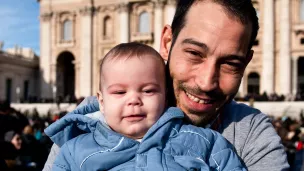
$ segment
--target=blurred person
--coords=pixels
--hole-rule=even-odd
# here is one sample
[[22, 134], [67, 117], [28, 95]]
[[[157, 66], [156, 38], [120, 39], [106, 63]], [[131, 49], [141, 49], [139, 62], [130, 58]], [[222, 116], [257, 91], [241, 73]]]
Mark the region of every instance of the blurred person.
[[42, 170], [44, 162], [45, 162], [48, 154], [47, 145], [42, 143], [35, 138], [34, 133], [32, 126], [28, 125], [24, 128], [22, 136], [21, 137], [23, 141], [23, 143], [21, 151], [21, 159], [22, 161], [26, 166], [28, 170], [35, 170], [39, 171]]
[[9, 131], [5, 134], [4, 139], [5, 141], [10, 142], [13, 144], [16, 149], [16, 150], [20, 150], [21, 149], [22, 141], [20, 134], [14, 131]]
[[8, 159], [5, 159], [6, 165], [7, 163], [8, 170], [13, 171], [20, 171], [24, 169], [23, 164], [20, 158], [20, 151], [22, 143], [22, 140], [19, 133], [13, 130], [9, 130], [11, 131], [6, 132], [4, 136], [4, 141], [12, 144], [14, 147], [16, 151], [15, 156]]
[[7, 171], [10, 167], [11, 169], [14, 162], [18, 155], [18, 153], [16, 149], [12, 143], [11, 142], [1, 141], [0, 142], [0, 170], [3, 171]]
[[9, 131], [11, 130], [15, 130], [17, 132], [22, 132], [23, 128], [29, 123], [28, 119], [21, 113], [10, 107], [9, 103], [3, 102], [5, 103], [0, 104], [0, 140], [3, 140], [4, 138], [4, 134]]
[[304, 140], [304, 131], [301, 131], [300, 137], [300, 141], [297, 145], [297, 151], [295, 155], [295, 158], [292, 165], [291, 170], [292, 171], [304, 171], [304, 150], [303, 146]]

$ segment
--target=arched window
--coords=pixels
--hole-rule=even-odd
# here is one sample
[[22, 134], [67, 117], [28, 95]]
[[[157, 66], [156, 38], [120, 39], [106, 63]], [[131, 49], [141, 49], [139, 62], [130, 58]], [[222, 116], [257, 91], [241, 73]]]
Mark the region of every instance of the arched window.
[[150, 21], [149, 14], [146, 12], [142, 12], [139, 16], [139, 32], [142, 33], [149, 33], [150, 31]]
[[103, 21], [103, 35], [104, 39], [110, 39], [113, 35], [113, 29], [112, 20], [110, 16], [106, 16]]
[[72, 21], [70, 20], [65, 20], [63, 23], [63, 30], [62, 39], [65, 41], [71, 41], [72, 39]]
[[301, 0], [300, 4], [301, 2], [300, 7], [300, 19], [303, 23], [304, 21], [304, 0]]
[[257, 94], [259, 94], [260, 88], [260, 77], [258, 73], [254, 72], [253, 72], [249, 74], [248, 77], [248, 93]]

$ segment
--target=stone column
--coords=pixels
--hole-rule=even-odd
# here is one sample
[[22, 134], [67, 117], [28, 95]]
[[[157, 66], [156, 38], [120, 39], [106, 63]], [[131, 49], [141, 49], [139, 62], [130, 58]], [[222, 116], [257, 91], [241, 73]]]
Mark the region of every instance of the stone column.
[[52, 46], [51, 42], [52, 34], [51, 30], [52, 26], [51, 21], [53, 14], [53, 13], [49, 12], [51, 13], [45, 13], [40, 16], [40, 38], [41, 46], [40, 50], [41, 50], [39, 63], [40, 67], [40, 87], [41, 85], [40, 93], [40, 97], [44, 99], [47, 99], [52, 98], [51, 81], [51, 68], [50, 64], [52, 52], [51, 53]]
[[294, 96], [297, 92], [298, 90], [298, 58], [295, 58], [291, 61], [293, 62], [292, 69], [293, 67], [292, 78], [293, 78], [292, 81], [293, 79], [292, 86], [293, 84], [292, 88], [292, 92]]
[[166, 17], [165, 24], [167, 24], [171, 25], [173, 20], [176, 9], [176, 0], [169, 0], [167, 1], [166, 10]]
[[245, 80], [244, 75], [241, 81], [241, 82], [238, 93], [239, 93], [240, 97], [244, 97], [245, 93], [244, 88], [244, 78]]
[[262, 92], [266, 91], [269, 94], [274, 92], [274, 1], [272, 0], [266, 0], [268, 1], [264, 1], [264, 15], [263, 26], [264, 24], [263, 31], [263, 45], [262, 47], [263, 53], [262, 60], [263, 58], [262, 64], [263, 62], [262, 79], [262, 83], [261, 88], [262, 86]]
[[14, 102], [20, 103], [20, 98], [21, 100], [23, 92], [22, 90], [23, 86], [22, 88], [22, 80], [21, 82], [22, 78], [21, 75], [17, 74], [16, 73], [14, 77], [15, 84], [13, 92], [15, 95]]
[[160, 47], [160, 42], [162, 30], [163, 24], [163, 13], [164, 1], [162, 0], [155, 0], [154, 3], [155, 3], [154, 14], [154, 49], [156, 49], [158, 51]]
[[92, 95], [92, 26], [92, 18], [94, 10], [94, 8], [90, 6], [86, 6], [86, 7], [80, 10], [81, 18], [81, 24], [80, 45], [80, 84], [79, 88], [80, 96], [84, 96], [84, 97]]
[[291, 67], [290, 46], [290, 5], [289, 0], [281, 0], [280, 27], [280, 93], [286, 95], [290, 94], [291, 92]]
[[75, 94], [76, 98], [80, 98], [81, 97], [80, 90], [80, 77], [81, 69], [80, 71], [81, 66], [80, 63], [81, 65], [80, 61], [76, 60], [78, 61], [74, 61], [75, 75]]
[[125, 43], [129, 42], [129, 33], [130, 35], [129, 26], [129, 7], [128, 3], [123, 3], [119, 5], [119, 10], [120, 26], [120, 43]]
[[[52, 63], [50, 64], [51, 80], [51, 85], [50, 83], [51, 89], [51, 95], [53, 96], [51, 96], [54, 101], [58, 93], [58, 88], [57, 84], [58, 86], [57, 80], [58, 82], [57, 77], [57, 67], [56, 65], [58, 64], [54, 63]], [[54, 92], [54, 87], [56, 87], [56, 92]]]

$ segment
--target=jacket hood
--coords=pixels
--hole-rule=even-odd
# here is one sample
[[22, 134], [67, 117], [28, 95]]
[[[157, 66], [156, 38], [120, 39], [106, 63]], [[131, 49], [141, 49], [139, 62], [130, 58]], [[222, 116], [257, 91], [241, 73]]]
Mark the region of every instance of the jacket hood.
[[71, 139], [81, 134], [86, 133], [94, 132], [96, 128], [96, 124], [101, 122], [99, 120], [93, 119], [88, 117], [81, 114], [69, 114], [55, 122], [45, 129], [45, 134], [50, 137], [50, 138], [54, 143], [60, 147], [66, 142]]

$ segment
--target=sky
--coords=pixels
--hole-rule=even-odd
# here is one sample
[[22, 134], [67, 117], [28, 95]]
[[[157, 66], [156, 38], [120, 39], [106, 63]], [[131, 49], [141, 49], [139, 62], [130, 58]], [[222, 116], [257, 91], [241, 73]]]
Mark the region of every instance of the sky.
[[26, 47], [34, 49], [35, 53], [38, 55], [40, 54], [39, 41], [39, 3], [35, 0], [0, 0], [0, 41], [4, 42], [4, 49], [11, 48], [17, 45], [21, 47]]

